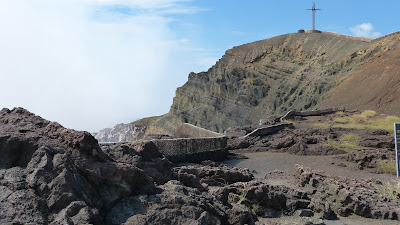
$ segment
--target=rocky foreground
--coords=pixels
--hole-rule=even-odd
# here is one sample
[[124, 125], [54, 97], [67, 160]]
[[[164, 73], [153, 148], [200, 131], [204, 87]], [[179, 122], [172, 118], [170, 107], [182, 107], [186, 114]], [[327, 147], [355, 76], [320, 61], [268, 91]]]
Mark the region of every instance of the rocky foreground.
[[[376, 189], [381, 183], [375, 179], [363, 180], [341, 177], [299, 166], [294, 167], [291, 173], [277, 171], [266, 174], [264, 179], [256, 179], [249, 169], [233, 168], [218, 162], [205, 161], [200, 164], [174, 165], [159, 152], [155, 146], [145, 142], [105, 149], [101, 149], [96, 139], [90, 133], [67, 129], [55, 122], [50, 122], [21, 108], [10, 109], [0, 110], [0, 224], [249, 224], [276, 223], [262, 218], [273, 218], [298, 214], [303, 218], [298, 224], [323, 224], [325, 220], [331, 220], [352, 215], [382, 220], [400, 220], [400, 199], [384, 196]], [[276, 147], [289, 148], [301, 145], [296, 137], [289, 140], [280, 137], [263, 143], [275, 142]], [[250, 140], [239, 142], [232, 140], [232, 146], [236, 143], [253, 147], [257, 140]], [[270, 181], [277, 179], [283, 181], [279, 186]]]

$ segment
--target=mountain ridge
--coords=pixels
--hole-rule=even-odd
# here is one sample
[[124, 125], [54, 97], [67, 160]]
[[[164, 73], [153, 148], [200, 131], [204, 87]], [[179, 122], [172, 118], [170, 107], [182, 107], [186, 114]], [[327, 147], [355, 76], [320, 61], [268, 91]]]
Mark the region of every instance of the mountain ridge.
[[[259, 120], [269, 115], [282, 114], [290, 110], [302, 110], [325, 107], [345, 106], [350, 109], [354, 109], [360, 106], [353, 97], [359, 94], [349, 93], [353, 86], [360, 88], [354, 80], [362, 70], [365, 73], [379, 67], [378, 63], [388, 57], [392, 62], [397, 61], [397, 45], [399, 41], [400, 32], [395, 32], [376, 39], [360, 38], [328, 32], [319, 33], [295, 33], [280, 35], [275, 37], [238, 46], [228, 50], [222, 58], [206, 72], [190, 73], [187, 81], [183, 86], [178, 88], [169, 112], [159, 117], [146, 120], [146, 126], [153, 128], [145, 132], [151, 134], [164, 134], [173, 135], [182, 123], [189, 123], [221, 133], [229, 127], [257, 124]], [[394, 97], [389, 110], [382, 110], [387, 104], [376, 107], [373, 103], [365, 105], [380, 112], [385, 112], [397, 115], [395, 103], [400, 101]], [[385, 76], [391, 77], [394, 84], [398, 82], [395, 78], [396, 63], [389, 63], [393, 72], [387, 72]], [[393, 84], [388, 92], [400, 97]], [[385, 71], [375, 70], [376, 80]], [[368, 79], [363, 85], [371, 86], [373, 81]], [[381, 89], [386, 88], [382, 82]]]

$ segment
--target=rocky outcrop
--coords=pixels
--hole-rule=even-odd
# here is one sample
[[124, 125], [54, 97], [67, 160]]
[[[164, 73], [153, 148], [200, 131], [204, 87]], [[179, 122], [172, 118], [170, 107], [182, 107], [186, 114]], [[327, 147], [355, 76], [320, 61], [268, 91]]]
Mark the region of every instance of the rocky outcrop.
[[215, 190], [215, 195], [217, 195], [219, 200], [227, 204], [245, 205], [260, 217], [269, 218], [275, 218], [284, 215], [288, 215], [295, 216], [297, 213], [303, 217], [313, 217], [314, 215], [325, 220], [335, 220], [339, 216], [346, 217], [352, 214], [367, 218], [399, 220], [400, 210], [398, 206], [400, 202], [399, 198], [391, 198], [380, 193], [378, 189], [381, 185], [380, 181], [370, 180], [358, 180], [335, 176], [319, 171], [297, 165], [294, 169], [291, 175], [278, 171], [265, 175], [267, 180], [272, 177], [287, 181], [290, 185], [276, 185], [255, 181], [236, 183]]
[[[247, 135], [243, 137], [229, 136], [231, 137], [228, 141], [228, 149], [247, 149], [244, 151], [252, 151], [252, 149], [256, 149], [258, 151], [270, 151], [287, 152], [291, 154], [302, 155], [334, 155], [346, 153], [343, 149], [339, 149], [333, 146], [327, 144], [328, 139], [337, 140], [339, 135], [338, 132], [341, 129], [333, 128], [305, 128], [301, 129], [292, 129], [280, 130], [272, 135], [268, 136], [264, 136], [252, 137], [247, 134]], [[231, 134], [233, 131], [229, 130]], [[276, 125], [272, 127], [278, 126]]]
[[318, 116], [322, 116], [327, 114], [331, 114], [335, 113], [339, 111], [344, 111], [344, 107], [338, 107], [336, 108], [331, 108], [319, 110], [301, 111], [299, 112], [295, 110], [291, 110], [279, 119], [282, 121], [283, 121], [291, 119], [297, 116], [298, 117]]
[[91, 223], [100, 224], [104, 222], [104, 215], [110, 208], [124, 197], [135, 194], [148, 194], [156, 192], [156, 188], [151, 178], [140, 168], [127, 164], [117, 163], [101, 150], [96, 139], [86, 132], [76, 131], [63, 128], [60, 124], [45, 120], [21, 108], [16, 108], [12, 110], [4, 109], [0, 111], [0, 153], [1, 157], [0, 166], [0, 187], [1, 191], [0, 202], [0, 223], [60, 224], [61, 223], [73, 224]]
[[[0, 111], [0, 192], [0, 224], [212, 224], [255, 224], [259, 217], [278, 217], [284, 215], [300, 215], [308, 217], [305, 222], [335, 219], [339, 216], [347, 216], [355, 214], [366, 218], [400, 220], [400, 193], [396, 190], [391, 190], [390, 195], [382, 191], [382, 182], [375, 180], [362, 180], [336, 176], [297, 165], [291, 174], [277, 170], [266, 175], [263, 180], [255, 180], [251, 170], [240, 168], [232, 168], [224, 164], [211, 161], [204, 161], [198, 165], [174, 165], [159, 151], [159, 147], [152, 141], [145, 141], [133, 143], [110, 143], [99, 146], [97, 140], [87, 132], [66, 129], [57, 123], [48, 121], [21, 108], [16, 108], [12, 110], [4, 109]], [[288, 149], [296, 145], [298, 140], [307, 145], [314, 145], [330, 137], [338, 137], [338, 130], [331, 128], [288, 130], [280, 131], [267, 143], [275, 148]], [[377, 154], [362, 150], [353, 156], [349, 154], [348, 160], [356, 162], [359, 158], [368, 159], [359, 161], [367, 166], [377, 160], [364, 155], [371, 154], [385, 159], [387, 152], [381, 151]], [[365, 138], [372, 136], [385, 136], [385, 130], [369, 130]], [[249, 145], [261, 141], [260, 137], [251, 138]]]
[[[178, 167], [174, 169], [177, 173], [178, 177], [190, 177], [190, 175], [194, 177], [200, 181], [200, 183], [214, 186], [217, 185], [223, 185], [230, 184], [238, 182], [245, 182], [253, 180], [254, 178], [253, 174], [247, 169], [243, 168], [232, 168], [226, 165], [222, 164], [217, 165], [215, 162], [211, 162], [207, 163], [205, 160], [205, 165], [195, 165]], [[181, 182], [186, 182], [183, 178]]]
[[388, 162], [392, 161], [394, 165], [395, 159], [395, 153], [392, 151], [388, 149], [363, 149], [356, 152], [349, 153], [348, 155], [344, 157], [347, 161], [352, 162], [357, 164], [358, 168], [362, 170], [366, 169], [370, 169], [375, 172], [384, 172], [379, 168], [379, 162]]
[[358, 180], [341, 177], [333, 176], [320, 171], [311, 170], [311, 169], [298, 166], [293, 173], [294, 178], [299, 186], [306, 188], [313, 193], [311, 199], [309, 208], [318, 211], [326, 210], [328, 206], [332, 215], [337, 214], [341, 216], [347, 216], [354, 214], [364, 217], [379, 219], [386, 219], [399, 220], [400, 210], [399, 206], [400, 202], [399, 198], [390, 198], [378, 192], [378, 188], [381, 183], [373, 180]]
[[[256, 219], [251, 211], [245, 208], [225, 204], [204, 189], [184, 186], [179, 180], [186, 181], [186, 177], [178, 174], [185, 174], [193, 179], [194, 183], [201, 184], [200, 178], [188, 172], [174, 172], [172, 163], [161, 154], [153, 142], [147, 142], [103, 145], [101, 149], [96, 139], [87, 132], [66, 129], [57, 123], [48, 121], [21, 108], [11, 110], [3, 108], [0, 112], [0, 224], [163, 224], [167, 223], [178, 224], [196, 223], [201, 224], [253, 224]], [[239, 180], [250, 180], [253, 176], [244, 170], [237, 170], [224, 167], [208, 168], [211, 178], [211, 173], [231, 175]]]
[[215, 225], [222, 224], [254, 224], [256, 218], [252, 212], [246, 208], [236, 206], [230, 207], [226, 205], [209, 192], [200, 192], [198, 189], [187, 187], [178, 181], [170, 181], [159, 187], [164, 190], [161, 194], [151, 195], [133, 196], [125, 199], [112, 208], [107, 218], [108, 224], [136, 224], [140, 225], [149, 224], [204, 224]]

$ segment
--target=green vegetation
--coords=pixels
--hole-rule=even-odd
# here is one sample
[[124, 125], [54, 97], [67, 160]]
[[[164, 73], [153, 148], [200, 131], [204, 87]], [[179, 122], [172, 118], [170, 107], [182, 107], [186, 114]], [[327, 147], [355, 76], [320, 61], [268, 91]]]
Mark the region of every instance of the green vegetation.
[[359, 139], [360, 137], [354, 134], [350, 134], [352, 133], [344, 135], [338, 140], [340, 141], [331, 140], [333, 139], [328, 139], [326, 145], [328, 145], [338, 149], [342, 149], [349, 150], [357, 149], [360, 147], [359, 144]]
[[392, 199], [399, 199], [400, 189], [400, 180], [399, 182], [396, 187], [396, 188], [387, 181], [383, 184], [376, 187], [377, 192], [382, 195], [386, 196]]
[[259, 203], [252, 205], [252, 209], [251, 209], [254, 214], [258, 215], [258, 213], [259, 213], [261, 208], [260, 203]]
[[241, 204], [245, 201], [249, 190], [247, 189], [246, 191], [246, 186], [244, 182], [243, 184], [243, 189], [238, 189], [238, 192], [240, 193], [236, 194], [228, 195], [228, 203], [232, 204]]
[[339, 112], [334, 113], [339, 116], [343, 116], [345, 113], [342, 111], [337, 111]]
[[327, 128], [331, 126], [330, 124], [326, 123], [315, 123], [317, 124], [313, 124], [312, 127], [317, 128]]
[[394, 131], [393, 123], [398, 122], [400, 121], [400, 117], [390, 116], [385, 117], [385, 118], [373, 120], [371, 118], [376, 116], [376, 112], [371, 110], [369, 110], [362, 112], [363, 113], [347, 117], [343, 117], [334, 119], [335, 125], [334, 123], [333, 127], [347, 128], [362, 129], [382, 129], [386, 130], [391, 133], [395, 132]]
[[239, 199], [236, 203], [236, 204], [240, 204], [245, 200], [248, 193], [248, 190], [243, 189], [241, 192], [240, 197], [239, 195]]
[[367, 110], [363, 112], [362, 111], [361, 115], [366, 117], [369, 118], [376, 116], [378, 114], [374, 111], [370, 110]]
[[377, 163], [377, 167], [385, 173], [390, 174], [396, 175], [397, 171], [396, 170], [396, 163], [394, 161], [390, 161], [380, 160]]
[[350, 133], [348, 134], [344, 134], [346, 135], [341, 136], [340, 140], [344, 142], [358, 142], [358, 141], [360, 137], [357, 135]]
[[355, 123], [355, 119], [352, 117], [343, 117], [341, 118], [336, 118], [335, 117], [334, 122], [339, 123], [345, 123], [343, 124], [351, 123]]
[[397, 193], [399, 193], [400, 195], [400, 180], [397, 184], [396, 189]]

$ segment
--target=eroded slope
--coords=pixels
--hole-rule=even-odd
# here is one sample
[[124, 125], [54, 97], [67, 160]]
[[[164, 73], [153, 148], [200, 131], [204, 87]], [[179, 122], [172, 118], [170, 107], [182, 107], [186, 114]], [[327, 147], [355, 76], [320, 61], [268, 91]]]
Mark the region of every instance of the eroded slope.
[[169, 113], [155, 123], [169, 132], [174, 132], [176, 126], [181, 122], [191, 123], [198, 126], [221, 132], [231, 126], [254, 124], [267, 115], [278, 114], [291, 109], [304, 110], [312, 107], [324, 100], [321, 96], [349, 76], [350, 73], [380, 50], [380, 46], [368, 48], [371, 44], [363, 40], [351, 39], [329, 34], [288, 34], [236, 47], [227, 51], [225, 55], [207, 72], [199, 73], [191, 73], [187, 83], [178, 89]]

